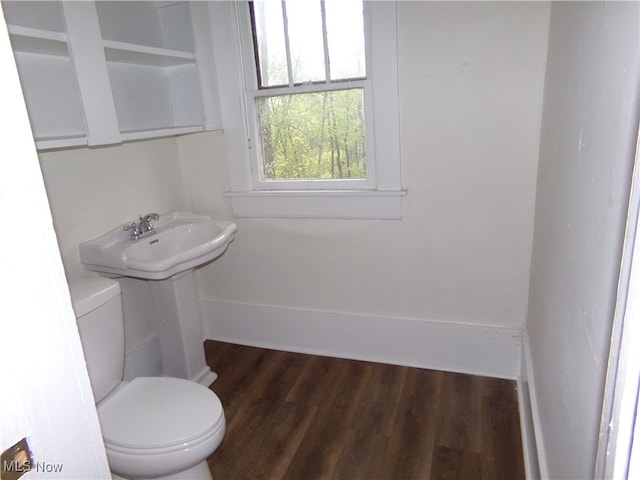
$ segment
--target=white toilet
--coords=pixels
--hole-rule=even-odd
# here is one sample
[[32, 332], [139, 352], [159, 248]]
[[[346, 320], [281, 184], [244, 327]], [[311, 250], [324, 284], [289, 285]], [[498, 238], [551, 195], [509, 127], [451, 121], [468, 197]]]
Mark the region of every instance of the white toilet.
[[117, 281], [105, 278], [93, 278], [69, 285], [90, 379], [95, 398], [111, 473], [127, 478], [212, 479], [206, 459], [221, 443], [225, 433], [226, 423], [221, 402], [214, 393], [202, 385], [183, 379], [160, 377], [141, 377], [128, 382], [122, 381], [124, 366], [124, 328], [120, 288]]

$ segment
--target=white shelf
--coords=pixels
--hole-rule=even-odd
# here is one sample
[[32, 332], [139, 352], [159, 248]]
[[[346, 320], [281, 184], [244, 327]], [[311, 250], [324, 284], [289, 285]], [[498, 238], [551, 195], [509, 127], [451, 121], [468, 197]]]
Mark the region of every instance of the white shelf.
[[122, 140], [127, 141], [139, 140], [143, 139], [164, 137], [194, 133], [204, 131], [204, 125], [192, 125], [190, 126], [170, 127], [159, 129], [155, 129], [131, 131], [121, 132]]
[[58, 137], [51, 137], [35, 138], [35, 143], [38, 151], [73, 147], [86, 146], [88, 143], [86, 136], [62, 136]]
[[15, 25], [8, 25], [8, 29], [11, 38], [13, 49], [18, 52], [40, 54], [58, 56], [69, 56], [67, 44], [67, 37], [65, 33], [61, 32], [50, 31]]
[[195, 63], [195, 53], [140, 45], [123, 42], [108, 40], [103, 40], [105, 51], [106, 60], [111, 62], [126, 63], [138, 65], [142, 65], [164, 67]]

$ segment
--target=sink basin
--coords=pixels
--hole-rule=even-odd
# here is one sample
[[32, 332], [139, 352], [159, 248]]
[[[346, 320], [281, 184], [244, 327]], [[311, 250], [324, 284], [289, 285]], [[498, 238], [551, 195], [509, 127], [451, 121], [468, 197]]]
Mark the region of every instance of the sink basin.
[[157, 233], [138, 240], [131, 240], [129, 234], [118, 227], [100, 237], [80, 244], [79, 248], [80, 258], [86, 269], [116, 277], [123, 276], [154, 280], [162, 280], [215, 259], [223, 253], [234, 238], [237, 227], [233, 222], [212, 219], [208, 216], [184, 212], [172, 212], [161, 215], [153, 224]]

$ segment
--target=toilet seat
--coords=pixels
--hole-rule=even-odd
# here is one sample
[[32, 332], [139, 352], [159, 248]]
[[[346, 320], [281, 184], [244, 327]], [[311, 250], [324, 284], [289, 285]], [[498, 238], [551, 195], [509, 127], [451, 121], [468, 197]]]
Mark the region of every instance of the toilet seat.
[[206, 458], [221, 444], [226, 428], [226, 424], [221, 402], [213, 392], [203, 386], [187, 380], [162, 377], [139, 377], [118, 388], [97, 405], [107, 456], [112, 472], [124, 476], [162, 477], [191, 468], [204, 461], [206, 471]]
[[140, 377], [133, 380], [98, 404], [98, 414], [101, 421], [104, 442], [117, 449], [136, 450], [171, 450], [175, 447], [181, 449], [190, 443], [195, 442], [219, 428], [224, 421], [224, 416], [221, 402], [214, 393], [201, 385], [183, 379], [160, 377]]

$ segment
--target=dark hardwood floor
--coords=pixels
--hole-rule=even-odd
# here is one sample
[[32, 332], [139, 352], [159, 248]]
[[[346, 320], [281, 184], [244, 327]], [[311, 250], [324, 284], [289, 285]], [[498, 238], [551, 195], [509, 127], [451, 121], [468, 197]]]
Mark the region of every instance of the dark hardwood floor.
[[205, 347], [208, 365], [220, 375], [211, 388], [223, 402], [227, 423], [225, 440], [208, 461], [214, 479], [286, 479], [301, 480], [324, 479], [366, 480], [425, 479], [487, 479], [514, 480], [524, 478], [524, 472], [515, 382], [511, 381], [422, 369], [293, 353], [207, 341]]

